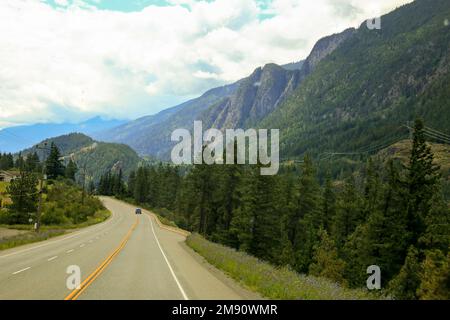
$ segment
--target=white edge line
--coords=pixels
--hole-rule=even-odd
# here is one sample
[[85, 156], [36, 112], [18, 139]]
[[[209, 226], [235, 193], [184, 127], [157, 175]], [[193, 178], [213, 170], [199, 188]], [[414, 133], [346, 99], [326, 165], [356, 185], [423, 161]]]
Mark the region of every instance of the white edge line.
[[184, 300], [189, 300], [189, 299], [181, 285], [177, 277], [174, 272], [172, 267], [165, 254], [164, 251], [161, 246], [157, 236], [154, 229], [152, 220], [150, 216], [148, 214], [147, 216], [150, 221], [152, 231], [155, 238], [157, 244], [163, 256], [176, 283], [179, 289], [183, 296]]
[[[46, 243], [39, 245], [26, 249], [19, 251], [13, 252], [9, 254], [3, 255], [0, 256], [0, 259], [19, 254], [34, 250], [43, 247], [73, 238], [78, 236], [87, 232], [93, 231], [105, 226], [104, 224], [100, 225], [99, 225], [94, 228], [87, 230], [82, 231], [78, 233], [73, 234], [67, 237], [51, 241], [51, 242]], [[114, 220], [111, 219], [107, 221], [105, 222], [109, 224]], [[114, 215], [114, 213], [111, 214]]]
[[27, 268], [22, 269], [15, 272], [12, 274], [14, 275], [18, 274], [27, 270], [31, 269], [31, 267], [27, 267]]

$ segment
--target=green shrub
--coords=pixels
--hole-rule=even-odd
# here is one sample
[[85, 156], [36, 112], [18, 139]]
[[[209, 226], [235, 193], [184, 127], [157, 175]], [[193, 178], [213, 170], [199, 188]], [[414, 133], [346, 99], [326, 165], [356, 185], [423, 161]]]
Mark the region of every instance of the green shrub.
[[42, 223], [46, 225], [61, 225], [68, 224], [70, 223], [70, 219], [69, 219], [65, 216], [64, 211], [60, 208], [54, 203], [49, 203], [44, 206], [43, 213], [41, 220]]

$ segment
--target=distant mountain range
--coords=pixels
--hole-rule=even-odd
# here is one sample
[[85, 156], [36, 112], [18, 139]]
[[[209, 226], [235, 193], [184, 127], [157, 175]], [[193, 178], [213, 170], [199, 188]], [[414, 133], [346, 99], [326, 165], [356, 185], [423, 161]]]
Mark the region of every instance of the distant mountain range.
[[99, 117], [96, 117], [89, 120], [77, 124], [69, 123], [61, 123], [57, 124], [53, 123], [47, 123], [19, 126], [12, 127], [0, 130], [0, 152], [17, 152], [33, 145], [45, 139], [62, 135], [74, 132], [84, 133], [89, 135], [101, 131], [118, 126], [126, 122], [125, 120], [105, 120]]

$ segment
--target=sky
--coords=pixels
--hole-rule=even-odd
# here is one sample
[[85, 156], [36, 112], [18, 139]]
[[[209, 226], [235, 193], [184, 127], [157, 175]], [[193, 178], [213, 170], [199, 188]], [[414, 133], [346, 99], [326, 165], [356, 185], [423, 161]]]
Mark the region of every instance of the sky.
[[79, 122], [95, 116], [119, 119], [132, 119], [152, 114], [200, 95], [208, 89], [230, 83], [249, 75], [256, 68], [271, 62], [281, 64], [298, 61], [306, 57], [317, 40], [324, 36], [339, 32], [349, 27], [358, 27], [365, 19], [382, 15], [412, 0], [202, 0], [0, 0], [0, 127], [46, 122]]

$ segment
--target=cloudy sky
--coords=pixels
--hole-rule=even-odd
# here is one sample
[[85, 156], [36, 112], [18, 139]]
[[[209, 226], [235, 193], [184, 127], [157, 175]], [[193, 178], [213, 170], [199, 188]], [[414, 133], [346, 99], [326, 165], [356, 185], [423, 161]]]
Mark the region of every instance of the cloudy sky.
[[248, 75], [257, 67], [272, 62], [283, 64], [305, 58], [316, 41], [321, 37], [360, 25], [364, 19], [385, 13], [411, 0], [211, 0], [205, 1], [181, 0], [0, 0], [0, 128], [25, 123], [79, 121], [98, 115], [108, 118], [130, 119], [154, 113], [196, 96], [213, 87], [232, 82]]

